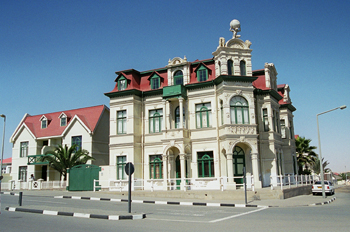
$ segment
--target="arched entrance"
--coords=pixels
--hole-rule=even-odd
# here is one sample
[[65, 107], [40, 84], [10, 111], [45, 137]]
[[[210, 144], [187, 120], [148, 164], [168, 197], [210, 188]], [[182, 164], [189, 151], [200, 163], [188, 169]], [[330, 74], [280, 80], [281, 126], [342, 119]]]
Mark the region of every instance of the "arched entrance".
[[[245, 166], [245, 153], [243, 149], [239, 146], [235, 146], [233, 152], [232, 160], [233, 162], [233, 171], [234, 176], [243, 176], [243, 169]], [[235, 184], [242, 184], [243, 182], [243, 178], [236, 178], [233, 180], [237, 183]]]

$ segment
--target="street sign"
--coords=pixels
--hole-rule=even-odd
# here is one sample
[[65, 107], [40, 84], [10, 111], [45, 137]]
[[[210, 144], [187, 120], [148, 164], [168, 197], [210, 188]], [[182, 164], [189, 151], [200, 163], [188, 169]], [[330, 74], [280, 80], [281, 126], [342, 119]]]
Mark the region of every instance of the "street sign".
[[134, 166], [131, 162], [127, 162], [129, 163], [126, 163], [125, 167], [125, 171], [127, 175], [132, 175], [134, 172]]
[[134, 166], [131, 162], [127, 162], [129, 163], [126, 163], [125, 167], [125, 171], [128, 176], [128, 212], [131, 213], [131, 178], [132, 180], [131, 176], [134, 172]]

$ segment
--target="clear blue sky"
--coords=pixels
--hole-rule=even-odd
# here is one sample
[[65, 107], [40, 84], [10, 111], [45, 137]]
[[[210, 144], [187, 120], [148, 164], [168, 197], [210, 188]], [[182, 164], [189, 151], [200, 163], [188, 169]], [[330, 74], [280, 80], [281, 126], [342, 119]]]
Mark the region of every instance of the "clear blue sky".
[[[212, 1], [133, 1], [107, 1], [73, 1], [1, 0], [0, 8], [0, 113], [7, 116], [4, 159], [10, 157], [12, 145], [8, 140], [26, 112], [33, 115], [103, 104], [109, 106], [109, 99], [103, 94], [114, 89], [115, 71], [132, 68], [142, 71], [166, 66], [169, 59], [186, 56], [189, 61], [211, 58], [218, 45], [219, 37], [232, 38], [232, 34], [229, 30], [229, 24], [232, 19], [238, 19], [241, 23], [241, 40], [251, 40], [253, 70], [264, 68], [264, 62], [274, 63], [278, 73], [278, 84], [290, 84], [292, 101], [297, 110], [294, 115], [295, 133], [311, 139], [313, 145], [318, 146], [317, 137], [316, 114], [346, 104], [348, 109], [336, 111], [320, 116], [320, 126], [322, 146], [322, 155], [328, 160], [333, 171], [350, 170], [350, 118], [349, 63], [350, 46], [349, 13], [350, 1]], [[0, 120], [0, 131], [2, 140], [3, 120]]]

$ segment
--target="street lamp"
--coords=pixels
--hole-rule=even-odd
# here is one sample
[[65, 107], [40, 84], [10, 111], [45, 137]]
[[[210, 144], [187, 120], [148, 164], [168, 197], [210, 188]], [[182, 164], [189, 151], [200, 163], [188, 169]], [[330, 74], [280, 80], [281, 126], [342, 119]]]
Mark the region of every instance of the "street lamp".
[[[1, 184], [3, 177], [2, 173], [3, 161], [4, 146], [5, 130], [6, 120], [6, 116], [4, 114], [0, 114], [0, 117], [3, 117], [4, 119], [3, 137], [2, 146], [1, 162], [0, 167], [0, 197], [1, 195]], [[1, 197], [0, 200], [1, 202]]]
[[319, 129], [319, 125], [318, 116], [335, 110], [340, 109], [342, 110], [346, 108], [346, 105], [344, 105], [339, 107], [320, 113], [316, 115], [317, 119], [317, 124], [318, 138], [319, 152], [320, 172], [321, 177], [322, 193], [323, 198], [327, 197], [325, 195], [324, 177], [323, 166], [321, 150], [321, 145]]

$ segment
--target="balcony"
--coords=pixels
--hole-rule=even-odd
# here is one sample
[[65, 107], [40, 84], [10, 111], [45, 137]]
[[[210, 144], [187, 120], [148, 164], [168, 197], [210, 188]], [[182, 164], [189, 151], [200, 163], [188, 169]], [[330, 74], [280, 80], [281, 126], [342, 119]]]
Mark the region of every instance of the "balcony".
[[187, 98], [187, 94], [186, 89], [183, 85], [175, 85], [171, 86], [167, 86], [163, 88], [163, 97], [164, 99], [177, 98], [182, 97], [186, 99]]
[[32, 156], [28, 156], [28, 161], [27, 165], [45, 165], [49, 163], [47, 161], [43, 162], [42, 159], [42, 157], [45, 155], [30, 155]]

